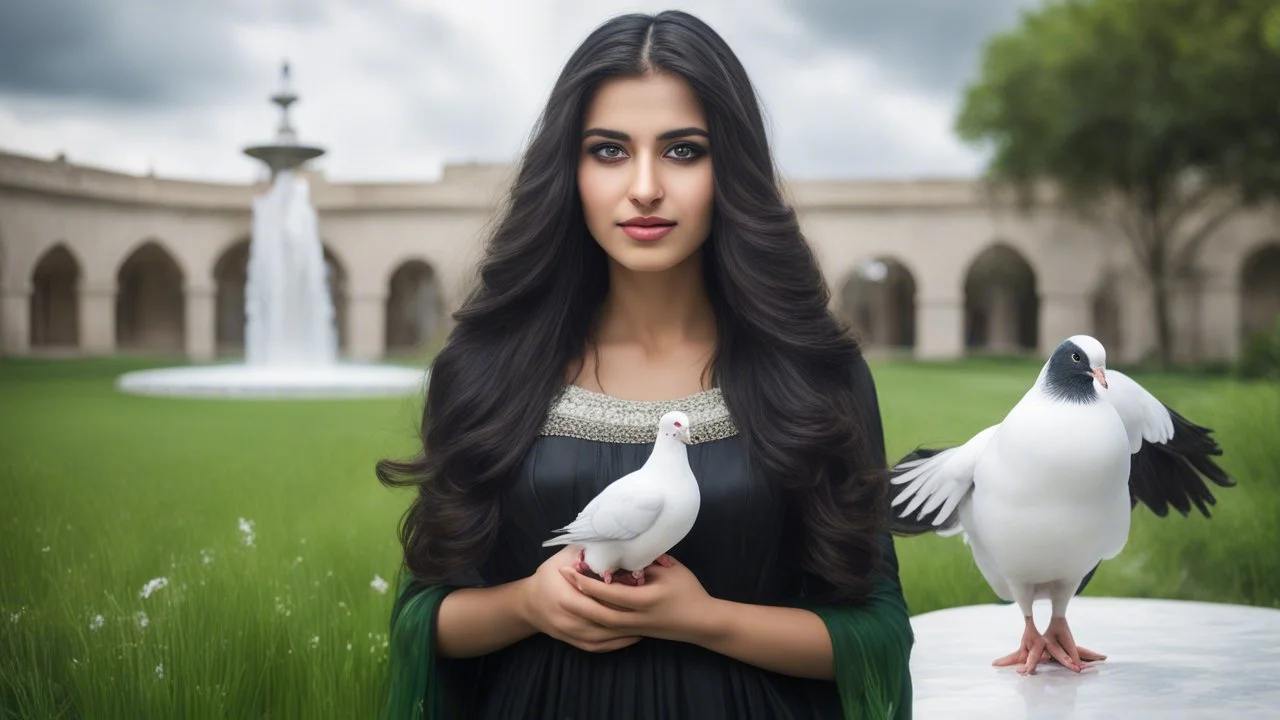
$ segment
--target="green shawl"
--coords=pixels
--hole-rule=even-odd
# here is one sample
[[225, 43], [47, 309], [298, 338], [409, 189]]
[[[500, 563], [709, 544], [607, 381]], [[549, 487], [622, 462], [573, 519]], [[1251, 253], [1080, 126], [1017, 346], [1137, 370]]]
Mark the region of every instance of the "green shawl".
[[[856, 604], [796, 604], [816, 613], [825, 623], [833, 644], [837, 686], [842, 700], [844, 720], [909, 720], [912, 714], [912, 692], [909, 659], [914, 637], [898, 575], [897, 557], [890, 537], [885, 555], [885, 571], [866, 601]], [[389, 686], [383, 716], [386, 720], [452, 720], [465, 717], [480, 660], [443, 662], [436, 656], [434, 634], [437, 611], [444, 597], [458, 586], [430, 585], [411, 579], [401, 582], [391, 616]]]

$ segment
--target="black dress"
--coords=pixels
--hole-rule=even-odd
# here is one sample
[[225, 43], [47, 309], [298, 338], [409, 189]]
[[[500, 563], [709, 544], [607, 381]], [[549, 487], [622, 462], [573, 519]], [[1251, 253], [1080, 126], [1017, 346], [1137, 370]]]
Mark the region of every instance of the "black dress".
[[[557, 549], [540, 546], [610, 482], [640, 467], [649, 455], [660, 416], [676, 408], [689, 415], [694, 444], [689, 447], [689, 461], [700, 486], [702, 501], [695, 527], [671, 554], [687, 566], [713, 597], [754, 604], [785, 604], [802, 596], [805, 583], [814, 581], [802, 569], [794, 525], [778, 492], [749, 465], [746, 450], [718, 389], [671, 401], [628, 401], [570, 386], [558, 397], [508, 493], [503, 527], [476, 584], [498, 584], [527, 577]], [[690, 644], [646, 638], [624, 649], [592, 654], [539, 633], [474, 662], [472, 715], [479, 720], [557, 720], [689, 718], [699, 720], [740, 720], [837, 719], [843, 717], [836, 683], [792, 677], [768, 671]], [[878, 413], [868, 419], [874, 447], [880, 452], [883, 445]], [[869, 372], [860, 407], [876, 409]]]

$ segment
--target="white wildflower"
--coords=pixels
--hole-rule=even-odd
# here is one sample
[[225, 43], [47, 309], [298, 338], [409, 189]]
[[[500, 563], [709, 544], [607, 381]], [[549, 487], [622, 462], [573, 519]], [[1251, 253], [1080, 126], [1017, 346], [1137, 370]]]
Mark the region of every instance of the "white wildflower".
[[156, 666], [155, 670], [157, 677], [157, 679], [161, 680], [164, 678], [164, 674], [163, 663], [161, 663]]
[[167, 586], [168, 582], [166, 577], [160, 577], [151, 580], [144, 586], [140, 593], [140, 597], [144, 599], [149, 598], [152, 593]]
[[311, 648], [317, 648], [320, 642], [319, 635], [312, 637], [309, 642]]
[[370, 586], [380, 594], [385, 594], [389, 586], [386, 580], [382, 579], [377, 573], [372, 581]]
[[351, 652], [353, 645], [352, 647], [352, 643], [348, 642], [346, 646], [347, 651]]
[[213, 562], [212, 549], [201, 549], [200, 552], [202, 563], [207, 566]]
[[89, 627], [91, 631], [95, 631], [99, 629], [103, 626], [105, 622], [104, 618], [100, 613], [92, 618]]
[[46, 546], [40, 551], [43, 553], [47, 553], [51, 551], [51, 546]]
[[138, 611], [135, 615], [136, 621], [139, 627], [144, 629], [148, 627], [149, 623], [149, 619], [144, 611]]
[[239, 529], [243, 535], [242, 540], [243, 544], [250, 547], [254, 545], [254, 520], [247, 520], [243, 518], [239, 518]]

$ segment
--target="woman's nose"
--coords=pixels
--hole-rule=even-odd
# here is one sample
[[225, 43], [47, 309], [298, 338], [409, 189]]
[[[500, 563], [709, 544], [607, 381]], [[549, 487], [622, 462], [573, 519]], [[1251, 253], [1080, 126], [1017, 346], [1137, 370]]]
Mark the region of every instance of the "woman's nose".
[[634, 170], [629, 195], [630, 200], [637, 205], [648, 207], [662, 199], [663, 193], [660, 174], [653, 161], [640, 158], [633, 164]]

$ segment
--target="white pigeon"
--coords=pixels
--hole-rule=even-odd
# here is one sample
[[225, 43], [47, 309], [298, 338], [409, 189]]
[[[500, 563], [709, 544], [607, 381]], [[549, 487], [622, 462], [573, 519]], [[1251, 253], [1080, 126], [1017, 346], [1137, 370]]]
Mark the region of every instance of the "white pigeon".
[[[1189, 422], [1123, 373], [1106, 369], [1105, 348], [1093, 337], [1078, 334], [1063, 341], [1054, 351], [1031, 388], [999, 424], [986, 428], [961, 446], [944, 450], [918, 449], [894, 467], [891, 482], [906, 487], [891, 501], [894, 508], [910, 501], [893, 519], [893, 531], [904, 536], [932, 531], [947, 537], [962, 532], [979, 570], [998, 597], [1018, 604], [1026, 622], [1021, 643], [1017, 651], [994, 661], [994, 666], [1020, 665], [1018, 673], [1034, 673], [1039, 662], [1055, 659], [1078, 673], [1084, 661], [1104, 660], [1105, 656], [1076, 645], [1066, 619], [1067, 603], [1082, 590], [1101, 561], [1118, 556], [1127, 541], [1132, 510], [1140, 500], [1162, 517], [1170, 504], [1186, 516], [1193, 502], [1207, 518], [1207, 503], [1216, 503], [1201, 474], [1223, 488], [1236, 485], [1208, 456], [1222, 454], [1208, 429]], [[1033, 619], [1033, 601], [1049, 598], [1053, 614], [1045, 634], [1037, 632]]]
[[646, 568], [657, 562], [670, 565], [666, 553], [686, 536], [693, 526], [700, 508], [700, 489], [688, 461], [687, 446], [692, 443], [687, 414], [673, 410], [659, 420], [656, 440], [650, 455], [642, 467], [612, 482], [590, 501], [570, 524], [555, 531], [563, 534], [543, 542], [543, 547], [574, 544], [582, 547], [577, 568], [581, 573], [588, 570], [611, 584], [617, 571], [627, 571], [636, 585], [644, 584]]

